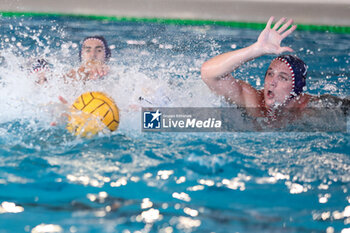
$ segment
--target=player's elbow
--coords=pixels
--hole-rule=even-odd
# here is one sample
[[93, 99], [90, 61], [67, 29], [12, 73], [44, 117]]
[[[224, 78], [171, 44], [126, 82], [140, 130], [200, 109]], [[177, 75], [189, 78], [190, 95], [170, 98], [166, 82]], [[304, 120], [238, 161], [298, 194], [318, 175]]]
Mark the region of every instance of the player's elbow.
[[201, 67], [201, 77], [204, 82], [207, 83], [211, 80], [210, 71], [210, 64], [209, 66], [208, 62], [204, 62]]

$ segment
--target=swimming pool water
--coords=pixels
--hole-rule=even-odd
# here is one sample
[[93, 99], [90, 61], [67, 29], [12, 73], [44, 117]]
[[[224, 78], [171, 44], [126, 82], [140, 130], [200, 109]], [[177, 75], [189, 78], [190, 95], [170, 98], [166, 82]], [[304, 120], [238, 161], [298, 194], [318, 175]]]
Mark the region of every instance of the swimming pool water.
[[[139, 96], [148, 96], [157, 105], [164, 105], [163, 98], [165, 94], [171, 99], [170, 107], [215, 107], [223, 105], [222, 100], [211, 93], [200, 79], [200, 65], [214, 55], [251, 44], [256, 40], [260, 31], [216, 26], [184, 26], [150, 23], [101, 21], [63, 17], [0, 17], [0, 79], [0, 232], [240, 232], [349, 232], [350, 226], [350, 140], [349, 133], [310, 132], [240, 133], [141, 133], [140, 112], [129, 110], [131, 105], [137, 105]], [[328, 93], [342, 97], [350, 95], [349, 77], [350, 35], [302, 31], [297, 31], [284, 41], [309, 65], [308, 92], [315, 95]], [[66, 131], [64, 120], [58, 115], [65, 109], [58, 102], [59, 94], [71, 102], [82, 93], [90, 90], [106, 92], [115, 99], [121, 111], [121, 124], [117, 132], [88, 139], [75, 138]], [[79, 40], [88, 35], [104, 35], [112, 48], [111, 73], [102, 80], [79, 83], [65, 83], [60, 76], [78, 63]], [[272, 56], [264, 56], [243, 66], [235, 74], [258, 88], [262, 87], [264, 73]], [[38, 86], [24, 68], [30, 59], [44, 55], [54, 66], [47, 85]], [[52, 121], [58, 122], [58, 127], [49, 126]], [[157, 90], [150, 94], [147, 89]]]

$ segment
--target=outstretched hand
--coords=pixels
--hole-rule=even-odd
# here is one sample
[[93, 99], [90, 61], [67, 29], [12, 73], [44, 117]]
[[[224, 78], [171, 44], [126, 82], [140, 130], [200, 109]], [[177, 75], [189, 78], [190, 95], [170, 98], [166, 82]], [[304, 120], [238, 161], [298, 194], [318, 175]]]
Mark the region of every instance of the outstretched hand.
[[272, 21], [273, 23], [275, 17], [271, 16], [267, 23], [265, 28], [260, 34], [257, 41], [258, 46], [264, 54], [279, 54], [285, 52], [293, 52], [293, 49], [289, 47], [281, 47], [281, 44], [282, 40], [292, 33], [296, 28], [298, 26], [294, 25], [289, 28], [289, 26], [293, 23], [293, 19], [290, 19], [285, 23], [286, 18], [281, 18], [271, 29]]
[[83, 74], [81, 78], [84, 80], [95, 80], [107, 75], [107, 74], [109, 71], [109, 67], [105, 64], [101, 62], [92, 60], [91, 61], [85, 62], [78, 70], [78, 74]]

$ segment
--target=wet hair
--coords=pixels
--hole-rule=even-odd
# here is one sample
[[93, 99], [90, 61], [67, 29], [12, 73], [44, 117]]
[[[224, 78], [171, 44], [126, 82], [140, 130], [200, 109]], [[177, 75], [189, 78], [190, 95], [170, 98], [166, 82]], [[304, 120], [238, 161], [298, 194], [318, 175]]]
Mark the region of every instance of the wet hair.
[[292, 74], [293, 88], [292, 96], [296, 96], [300, 94], [303, 90], [303, 88], [306, 84], [307, 71], [308, 67], [307, 66], [301, 59], [296, 56], [292, 55], [281, 55], [276, 58], [273, 60], [278, 60], [284, 62], [289, 68]]
[[106, 40], [103, 36], [92, 36], [88, 37], [84, 38], [84, 39], [81, 43], [79, 51], [79, 58], [81, 62], [82, 60], [82, 48], [84, 44], [87, 40], [92, 39], [98, 40], [102, 42], [104, 46], [105, 54], [105, 61], [108, 61], [111, 56], [111, 51]]

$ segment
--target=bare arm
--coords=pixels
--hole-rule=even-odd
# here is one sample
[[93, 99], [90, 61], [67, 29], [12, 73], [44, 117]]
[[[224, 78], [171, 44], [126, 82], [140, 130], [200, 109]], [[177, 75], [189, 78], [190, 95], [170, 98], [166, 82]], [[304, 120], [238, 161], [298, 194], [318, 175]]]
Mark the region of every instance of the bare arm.
[[212, 90], [219, 95], [224, 96], [229, 102], [233, 102], [241, 106], [248, 106], [258, 98], [258, 91], [249, 84], [243, 81], [234, 78], [231, 73], [243, 64], [251, 60], [266, 54], [279, 54], [287, 51], [292, 52], [293, 50], [288, 47], [281, 47], [280, 45], [282, 40], [290, 34], [296, 29], [295, 25], [288, 29], [288, 28], [293, 22], [293, 20], [288, 20], [284, 25], [285, 18], [280, 19], [271, 29], [271, 27], [274, 17], [270, 17], [265, 28], [259, 36], [257, 42], [245, 48], [225, 53], [217, 56], [203, 63], [201, 70], [201, 75], [203, 80], [208, 86]]

